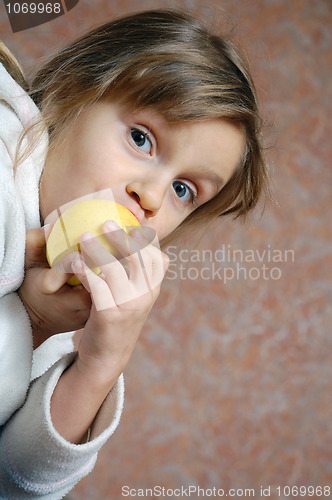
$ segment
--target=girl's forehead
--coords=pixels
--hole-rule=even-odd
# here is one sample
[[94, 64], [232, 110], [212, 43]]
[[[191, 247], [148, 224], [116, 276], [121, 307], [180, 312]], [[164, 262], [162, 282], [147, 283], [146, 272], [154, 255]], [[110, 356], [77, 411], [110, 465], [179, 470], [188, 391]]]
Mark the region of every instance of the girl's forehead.
[[189, 135], [191, 131], [211, 133], [213, 131], [217, 134], [225, 134], [227, 128], [229, 134], [233, 132], [240, 135], [244, 138], [245, 136], [244, 127], [241, 123], [228, 120], [222, 117], [209, 117], [211, 116], [180, 120], [169, 120], [167, 115], [155, 108], [149, 107], [136, 108], [125, 105], [118, 105], [114, 103], [115, 108], [117, 108], [117, 113], [120, 118], [132, 120], [134, 119], [141, 120], [169, 131], [177, 134], [185, 135], [185, 134]]

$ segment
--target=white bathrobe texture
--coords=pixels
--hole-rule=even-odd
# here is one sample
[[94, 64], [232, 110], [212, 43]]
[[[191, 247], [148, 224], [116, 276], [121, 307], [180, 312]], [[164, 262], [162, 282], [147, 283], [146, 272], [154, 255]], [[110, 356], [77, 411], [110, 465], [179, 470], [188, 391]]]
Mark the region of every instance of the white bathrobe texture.
[[[61, 437], [53, 427], [50, 415], [50, 400], [55, 386], [60, 376], [76, 356], [73, 351], [72, 332], [54, 336], [33, 352], [31, 327], [29, 317], [17, 293], [24, 277], [25, 230], [40, 226], [38, 185], [44, 163], [47, 146], [46, 134], [33, 151], [18, 167], [14, 173], [13, 167], [19, 136], [34, 122], [40, 120], [40, 111], [0, 63], [0, 499], [62, 499], [80, 479], [92, 470], [96, 461], [98, 451], [116, 429], [122, 412], [124, 387], [122, 375], [104, 402], [94, 422], [89, 443], [79, 445], [71, 444]], [[26, 137], [23, 147], [28, 145]]]

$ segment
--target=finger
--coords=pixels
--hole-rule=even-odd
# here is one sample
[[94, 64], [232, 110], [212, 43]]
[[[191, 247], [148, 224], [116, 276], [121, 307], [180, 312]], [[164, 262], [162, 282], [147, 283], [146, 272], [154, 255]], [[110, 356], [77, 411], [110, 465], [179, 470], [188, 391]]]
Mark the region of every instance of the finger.
[[156, 232], [153, 228], [146, 226], [141, 226], [139, 227], [135, 227], [130, 233], [130, 235], [136, 239], [140, 240], [140, 238], [143, 238], [142, 243], [143, 241], [145, 246], [150, 245], [150, 244], [158, 248], [160, 248], [159, 240]]
[[[168, 264], [168, 257], [160, 251], [158, 238], [154, 229], [145, 226], [141, 226], [133, 229], [129, 236], [112, 221], [107, 221], [104, 225], [105, 236], [108, 238], [112, 245], [124, 255], [126, 255], [126, 260], [128, 264], [128, 272], [129, 276], [136, 288], [136, 297], [142, 295], [159, 287], [165, 275]], [[117, 295], [116, 301], [119, 305], [119, 299]], [[123, 302], [123, 297], [120, 302]]]
[[46, 243], [45, 234], [43, 228], [34, 228], [26, 231], [26, 240], [25, 263], [25, 267], [28, 268], [33, 267], [37, 263], [41, 261], [45, 262], [45, 252], [44, 248]]
[[106, 282], [100, 277], [95, 274], [84, 262], [81, 257], [77, 257], [72, 264], [72, 268], [75, 274], [81, 282], [85, 288], [90, 291], [91, 297], [97, 311], [111, 308], [116, 306], [114, 299], [110, 290]]
[[160, 285], [165, 275], [169, 261], [167, 255], [162, 252], [159, 247], [158, 239], [156, 238], [150, 243], [151, 239], [147, 240], [143, 234], [139, 231], [130, 233], [141, 244], [142, 248], [140, 251], [140, 259], [144, 268], [149, 287], [152, 290]]
[[46, 294], [52, 294], [58, 291], [69, 279], [73, 274], [72, 268], [71, 264], [78, 254], [78, 252], [73, 252], [66, 256], [52, 268], [46, 269], [41, 273], [39, 278], [40, 280], [39, 284], [42, 292]]
[[149, 283], [151, 290], [153, 290], [161, 285], [166, 273], [167, 267], [168, 269], [169, 260], [168, 256], [154, 246], [150, 245], [142, 250], [141, 254], [144, 262], [148, 257], [151, 263], [151, 271], [149, 275]]
[[54, 226], [54, 223], [48, 223], [50, 224], [46, 224], [41, 228], [44, 232], [46, 241], [47, 241], [50, 234]]
[[128, 276], [142, 293], [146, 293], [147, 291], [151, 289], [150, 283], [152, 274], [152, 261], [149, 255], [148, 248], [150, 243], [143, 235], [141, 231], [131, 233], [131, 238], [138, 244], [136, 253], [129, 255], [126, 260], [128, 264]]
[[128, 276], [124, 269], [124, 275], [121, 279], [121, 270], [118, 274], [114, 265], [103, 266], [102, 270], [105, 280], [112, 291], [113, 296], [117, 305], [121, 305], [132, 301], [149, 293], [150, 293], [149, 279], [143, 262], [139, 253], [130, 256], [126, 259], [128, 264]]
[[152, 269], [149, 260], [143, 261], [141, 255], [141, 250], [150, 245], [152, 241], [156, 243], [156, 232], [151, 228], [140, 226], [139, 228], [135, 228], [129, 235], [124, 231], [113, 221], [107, 221], [103, 227], [104, 233], [107, 238], [115, 249], [126, 259], [127, 268], [129, 277], [137, 283], [140, 287], [143, 286], [145, 291], [147, 290], [148, 282], [146, 275], [150, 276]]
[[[123, 285], [121, 288], [110, 272], [109, 276], [104, 270], [105, 277], [113, 291], [113, 297], [118, 305], [131, 302], [137, 299], [149, 296], [154, 302], [156, 293], [165, 275], [166, 267], [163, 254], [158, 248], [154, 246], [143, 236], [142, 232], [131, 233], [129, 238], [131, 249], [136, 248], [136, 253], [126, 256], [126, 261], [128, 265], [128, 272], [129, 282], [123, 281]], [[137, 302], [132, 305], [137, 307]]]
[[128, 285], [128, 277], [125, 269], [121, 263], [108, 251], [92, 233], [84, 233], [81, 237], [80, 243], [81, 247], [82, 257], [86, 265], [94, 270], [98, 266], [116, 304], [119, 304], [128, 299], [130, 292]]
[[86, 265], [92, 269], [97, 273], [99, 272], [97, 268], [101, 270], [105, 268], [105, 266], [114, 264], [115, 271], [119, 279], [126, 275], [125, 271], [119, 260], [103, 246], [96, 236], [89, 232], [85, 232], [87, 233], [83, 233], [80, 239], [81, 256]]
[[52, 211], [45, 219], [44, 221], [45, 225], [54, 225], [55, 223], [58, 219], [61, 214], [59, 209], [55, 209], [57, 210]]
[[106, 237], [112, 245], [119, 253], [122, 257], [126, 257], [135, 253], [139, 251], [143, 246], [143, 245], [129, 235], [113, 221], [111, 220], [105, 222], [103, 226], [103, 231]]
[[26, 243], [28, 247], [37, 248], [43, 248], [46, 242], [45, 239], [45, 234], [43, 226], [38, 228], [35, 228], [27, 230], [26, 233]]
[[[143, 235], [139, 228], [137, 229], [136, 238], [127, 234], [115, 224], [108, 224], [106, 223], [103, 228], [107, 237], [107, 234], [113, 246], [125, 256], [125, 262], [124, 266], [128, 276], [129, 282], [124, 276], [121, 280], [121, 274], [122, 270], [119, 270], [119, 275], [109, 266], [103, 269], [103, 273], [105, 278], [112, 290], [113, 296], [118, 305], [126, 303], [145, 295], [150, 292], [149, 277], [152, 271], [151, 264], [148, 258], [144, 264], [141, 255], [141, 249], [150, 244], [150, 243]], [[153, 229], [153, 237], [156, 235]], [[113, 231], [108, 231], [114, 227]]]

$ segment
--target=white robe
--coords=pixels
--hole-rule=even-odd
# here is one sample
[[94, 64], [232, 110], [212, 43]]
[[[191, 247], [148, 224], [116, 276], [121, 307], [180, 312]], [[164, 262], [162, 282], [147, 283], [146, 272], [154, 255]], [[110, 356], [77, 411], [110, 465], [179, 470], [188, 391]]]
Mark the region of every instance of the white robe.
[[[0, 498], [13, 499], [37, 498], [57, 500], [63, 498], [81, 478], [92, 470], [99, 450], [116, 428], [119, 422], [123, 406], [124, 388], [123, 376], [121, 376], [104, 402], [94, 422], [89, 443], [77, 445], [68, 442], [57, 433], [52, 424], [50, 413], [50, 400], [55, 386], [60, 376], [77, 355], [73, 351], [72, 332], [53, 336], [33, 353], [31, 324], [27, 312], [17, 293], [24, 277], [25, 234], [27, 229], [40, 227], [39, 202], [39, 182], [45, 159], [48, 141], [46, 133], [31, 154], [20, 163], [14, 175], [13, 165], [19, 137], [33, 122], [40, 119], [40, 112], [33, 102], [0, 64]], [[28, 137], [24, 139], [23, 148], [27, 146]]]

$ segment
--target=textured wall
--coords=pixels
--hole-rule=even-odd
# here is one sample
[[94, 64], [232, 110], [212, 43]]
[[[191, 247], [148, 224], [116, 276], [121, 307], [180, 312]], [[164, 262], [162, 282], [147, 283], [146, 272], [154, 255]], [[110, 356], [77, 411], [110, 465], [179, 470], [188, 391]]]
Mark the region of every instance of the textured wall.
[[146, 326], [126, 373], [126, 404], [120, 428], [102, 451], [95, 471], [70, 494], [71, 499], [121, 499], [121, 487], [152, 488], [157, 484], [172, 489], [193, 484], [202, 488], [254, 488], [258, 499], [260, 486], [271, 486], [271, 499], [287, 498], [274, 489], [279, 485], [331, 485], [331, 493], [324, 497], [332, 498], [331, 312], [332, 278], [331, 208], [332, 156], [331, 124], [332, 108], [332, 3], [328, 0], [250, 0], [246, 1], [144, 0], [140, 1], [80, 0], [80, 4], [65, 16], [42, 26], [12, 35], [1, 4], [0, 28], [4, 40], [29, 69], [39, 57], [92, 24], [113, 16], [153, 7], [185, 7], [196, 14], [213, 18], [216, 23], [229, 29], [234, 23], [234, 38], [242, 45], [251, 61], [263, 112], [267, 120], [266, 139], [273, 181], [274, 202], [268, 204], [262, 218], [258, 214], [245, 225], [227, 219], [209, 228], [198, 246], [200, 263], [192, 253], [181, 280], [168, 280], [161, 302]]

